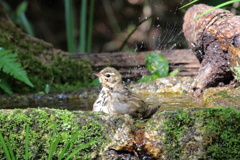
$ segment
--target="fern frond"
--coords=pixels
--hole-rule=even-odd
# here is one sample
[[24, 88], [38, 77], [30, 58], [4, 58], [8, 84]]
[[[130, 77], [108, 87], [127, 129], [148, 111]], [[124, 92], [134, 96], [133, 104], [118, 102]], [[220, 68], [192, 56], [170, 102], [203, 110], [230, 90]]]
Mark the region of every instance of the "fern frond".
[[0, 88], [5, 92], [9, 94], [13, 94], [13, 91], [11, 89], [11, 87], [10, 87], [5, 79], [1, 78], [0, 81]]
[[17, 56], [16, 54], [12, 54], [10, 50], [1, 49], [0, 52], [0, 70], [1, 70], [7, 74], [8, 74], [30, 86], [33, 87], [33, 85], [28, 78], [26, 71], [24, 70], [19, 62], [17, 62]]

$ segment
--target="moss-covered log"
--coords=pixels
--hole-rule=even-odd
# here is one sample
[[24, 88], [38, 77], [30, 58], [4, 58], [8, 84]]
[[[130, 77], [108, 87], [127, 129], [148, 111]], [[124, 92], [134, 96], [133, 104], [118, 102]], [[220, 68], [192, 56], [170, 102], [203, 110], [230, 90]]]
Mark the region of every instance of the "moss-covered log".
[[148, 152], [147, 153], [159, 159], [229, 159], [240, 159], [240, 123], [239, 125], [240, 117], [240, 113], [234, 109], [228, 108], [206, 108], [202, 109], [191, 109], [177, 110], [161, 112], [157, 113], [147, 124], [145, 128], [144, 147]]
[[38, 39], [30, 36], [26, 34], [20, 29], [13, 24], [9, 19], [5, 13], [0, 2], [0, 47], [5, 49], [10, 50], [18, 56], [19, 61], [27, 72], [30, 80], [34, 85], [36, 87], [32, 88], [27, 86], [21, 82], [5, 75], [0, 74], [6, 78], [13, 91], [18, 93], [29, 92], [35, 92], [44, 91], [46, 84], [49, 84], [51, 87], [51, 91], [62, 89], [60, 87], [65, 85], [65, 88], [73, 86], [83, 86], [85, 82], [89, 81], [91, 74], [91, 68], [88, 62], [81, 60], [75, 60], [69, 59], [69, 55], [59, 49], [54, 49], [52, 45], [48, 43]]
[[[26, 127], [28, 124], [30, 129], [29, 136], [29, 159], [47, 159], [50, 153], [51, 145], [57, 138], [61, 138], [52, 159], [56, 159], [64, 148], [77, 132], [79, 133], [76, 139], [70, 145], [70, 149], [67, 150], [63, 158], [64, 159], [78, 148], [83, 145], [93, 140], [92, 144], [75, 155], [75, 159], [90, 159], [99, 158], [105, 149], [105, 147], [122, 150], [121, 146], [116, 147], [116, 144], [122, 144], [122, 147], [126, 147], [127, 145], [131, 148], [127, 141], [132, 139], [131, 131], [135, 129], [132, 120], [129, 116], [114, 116], [114, 117], [103, 115], [98, 115], [98, 113], [80, 112], [82, 111], [74, 112], [70, 112], [66, 110], [36, 109], [27, 109], [25, 110], [0, 110], [0, 133], [2, 134], [5, 141], [9, 141], [17, 159], [24, 159], [26, 139]], [[2, 144], [0, 147], [0, 159], [4, 159], [5, 156]]]
[[[22, 160], [25, 153], [26, 126], [30, 125], [29, 140], [29, 155], [30, 159], [45, 159], [49, 156], [50, 146], [57, 138], [61, 138], [53, 155], [55, 160], [74, 135], [78, 132], [79, 134], [77, 138], [71, 145], [71, 149], [66, 151], [65, 158], [81, 146], [92, 140], [92, 144], [88, 146], [84, 149], [76, 153], [75, 159], [124, 159], [124, 157], [139, 159], [240, 159], [240, 123], [240, 112], [230, 108], [191, 108], [189, 109], [182, 109], [158, 112], [144, 125], [137, 121], [138, 125], [134, 125], [135, 122], [127, 115], [111, 116], [103, 114], [77, 111], [71, 112], [65, 110], [43, 109], [9, 110], [0, 110], [0, 132], [3, 136], [5, 141], [9, 140], [11, 146], [17, 158]], [[0, 147], [0, 159], [4, 159], [5, 155], [1, 144]]]

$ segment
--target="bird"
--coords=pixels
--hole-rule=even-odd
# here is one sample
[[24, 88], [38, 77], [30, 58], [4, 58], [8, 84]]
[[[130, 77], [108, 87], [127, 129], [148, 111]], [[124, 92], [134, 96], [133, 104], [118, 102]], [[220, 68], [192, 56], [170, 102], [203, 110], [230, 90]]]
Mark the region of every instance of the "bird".
[[124, 85], [122, 79], [122, 75], [114, 68], [110, 67], [106, 67], [98, 73], [94, 74], [99, 77], [99, 81], [102, 85], [102, 88], [100, 92], [98, 97], [93, 106], [93, 112], [102, 112], [107, 113], [113, 115], [124, 114], [128, 114], [134, 118], [138, 118], [143, 119], [149, 118], [157, 111], [160, 106], [159, 105], [152, 107], [151, 105], [151, 107], [145, 102], [140, 98], [140, 96], [132, 92], [128, 89], [126, 85]]

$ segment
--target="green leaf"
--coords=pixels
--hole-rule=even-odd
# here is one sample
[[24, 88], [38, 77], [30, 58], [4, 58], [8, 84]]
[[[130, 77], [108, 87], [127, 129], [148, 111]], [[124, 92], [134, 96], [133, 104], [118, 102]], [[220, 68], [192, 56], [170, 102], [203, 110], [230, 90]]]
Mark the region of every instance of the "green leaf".
[[180, 71], [179, 69], [175, 69], [177, 70], [173, 70], [173, 71], [169, 73], [169, 77], [170, 75], [172, 77], [177, 75]]
[[82, 145], [78, 148], [72, 153], [69, 155], [68, 156], [66, 159], [67, 160], [72, 158], [75, 154], [84, 149], [89, 147], [90, 146], [94, 143], [98, 141], [97, 140], [101, 137], [97, 137], [93, 139], [86, 143]]
[[0, 143], [2, 146], [7, 160], [11, 160], [10, 152], [9, 151], [6, 143], [5, 142], [1, 132], [0, 133]]
[[10, 143], [8, 139], [9, 138], [4, 139], [6, 140], [7, 148], [8, 146], [9, 153], [11, 157], [11, 160], [15, 160], [16, 159], [12, 148]]
[[151, 75], [147, 75], [138, 80], [138, 82], [144, 82], [153, 81], [157, 79], [157, 78], [161, 78], [156, 74], [149, 74]]
[[11, 89], [11, 87], [10, 87], [5, 79], [0, 79], [0, 88], [5, 92], [9, 94], [13, 94], [13, 91]]
[[169, 69], [169, 65], [167, 59], [161, 54], [159, 54], [155, 52], [151, 53], [150, 53], [146, 55], [146, 65], [148, 69], [151, 73], [153, 73], [159, 76], [159, 78], [162, 77], [167, 77], [168, 75]]
[[26, 12], [28, 4], [28, 2], [26, 1], [24, 1], [18, 5], [17, 10], [16, 12], [18, 16]]
[[179, 10], [184, 8], [198, 1], [199, 0], [194, 0], [190, 2], [179, 8]]
[[0, 69], [7, 74], [8, 74], [30, 86], [33, 87], [33, 85], [28, 78], [26, 71], [24, 70], [19, 62], [17, 62], [17, 55], [15, 54], [9, 53], [12, 51], [8, 50], [2, 49], [0, 51]]
[[66, 144], [64, 148], [61, 152], [58, 158], [58, 160], [62, 160], [65, 153], [66, 153], [67, 149], [69, 149], [69, 146], [74, 143], [75, 139], [76, 140], [80, 133], [78, 132], [76, 132], [71, 138], [71, 140]]
[[216, 6], [206, 11], [192, 19], [193, 20], [195, 20], [201, 17], [206, 14], [207, 14], [212, 11], [222, 7], [228, 5], [232, 3], [238, 2], [240, 0], [231, 0], [233, 1], [229, 1]]
[[100, 86], [102, 84], [99, 82], [99, 78], [97, 78], [95, 79], [90, 83], [94, 86]]
[[30, 159], [29, 158], [29, 133], [30, 135], [29, 130], [30, 130], [29, 127], [30, 129], [29, 124], [27, 124], [26, 127], [26, 132], [25, 130], [26, 135], [25, 140], [25, 157], [24, 155], [25, 159], [26, 160]]

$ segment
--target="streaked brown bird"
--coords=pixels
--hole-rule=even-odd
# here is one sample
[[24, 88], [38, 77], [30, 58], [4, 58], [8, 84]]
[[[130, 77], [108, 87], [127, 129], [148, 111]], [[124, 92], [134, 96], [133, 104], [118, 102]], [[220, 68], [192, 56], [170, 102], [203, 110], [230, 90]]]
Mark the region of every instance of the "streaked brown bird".
[[99, 78], [100, 83], [102, 84], [102, 88], [100, 93], [98, 97], [93, 106], [93, 111], [98, 112], [104, 112], [110, 114], [128, 114], [132, 116], [134, 118], [148, 118], [154, 114], [158, 109], [161, 106], [150, 107], [136, 94], [130, 91], [123, 83], [121, 74], [115, 69], [111, 67], [107, 67], [101, 71], [97, 74], [96, 74]]

